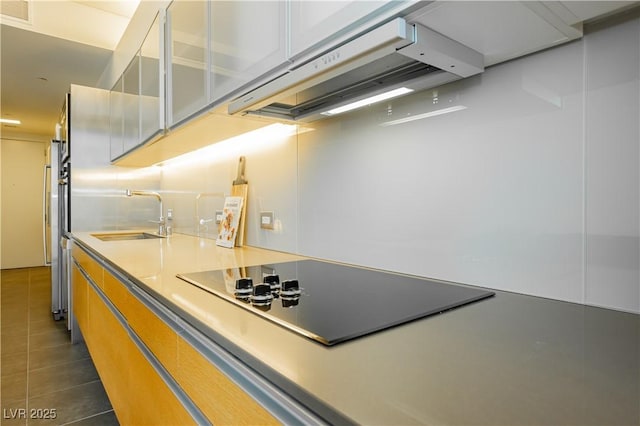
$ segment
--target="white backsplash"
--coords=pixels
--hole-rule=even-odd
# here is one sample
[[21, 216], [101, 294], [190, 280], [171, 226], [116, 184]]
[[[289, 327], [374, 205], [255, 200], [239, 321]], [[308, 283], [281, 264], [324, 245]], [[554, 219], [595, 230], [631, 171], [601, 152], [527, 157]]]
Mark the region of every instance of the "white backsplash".
[[[581, 129], [582, 105], [581, 94], [575, 90], [575, 79], [582, 71], [571, 59], [580, 43], [564, 47], [565, 52], [551, 51], [490, 69], [485, 74], [437, 89], [437, 104], [432, 90], [386, 104], [373, 106], [340, 120], [323, 122], [321, 130], [301, 136], [300, 147], [300, 209], [300, 251], [312, 255], [464, 283], [573, 301], [581, 301], [582, 249], [582, 134], [572, 129]], [[466, 106], [464, 110], [391, 126], [380, 126], [385, 122], [450, 106]], [[536, 93], [524, 86], [533, 80], [540, 89]]]
[[[225, 195], [230, 195], [233, 181], [236, 179], [239, 156], [245, 156], [246, 160], [245, 178], [249, 188], [246, 223], [247, 235], [246, 244], [290, 252], [296, 252], [297, 208], [297, 138], [295, 135], [271, 140], [263, 140], [251, 143], [240, 142], [237, 146], [215, 145], [210, 149], [203, 150], [197, 161], [167, 165], [162, 167], [162, 192], [168, 208], [173, 208], [175, 217], [173, 224], [174, 232], [185, 233], [215, 239], [217, 227], [214, 221], [208, 221], [215, 218], [215, 210], [222, 210]], [[273, 211], [276, 222], [276, 230], [269, 231], [260, 228], [260, 211]], [[201, 218], [208, 222], [199, 224]]]
[[[246, 177], [250, 185], [246, 243], [256, 246], [492, 288], [640, 313], [640, 127], [640, 21], [637, 17], [588, 33], [582, 40], [490, 68], [478, 76], [313, 124], [313, 130], [258, 149], [209, 154], [196, 163], [162, 167], [161, 189], [166, 207], [174, 209], [174, 231], [214, 238], [214, 233], [197, 225], [196, 202], [197, 193], [229, 193], [240, 154], [247, 157]], [[467, 109], [391, 126], [381, 126], [385, 122], [462, 104]], [[198, 207], [201, 218], [210, 219], [223, 200], [203, 196]], [[259, 211], [273, 211], [277, 225], [274, 231], [259, 229]]]
[[586, 104], [583, 124], [585, 135], [585, 227], [586, 231], [584, 303], [640, 312], [640, 82], [640, 19], [636, 17], [612, 28], [604, 28], [589, 35], [585, 42], [586, 94]]

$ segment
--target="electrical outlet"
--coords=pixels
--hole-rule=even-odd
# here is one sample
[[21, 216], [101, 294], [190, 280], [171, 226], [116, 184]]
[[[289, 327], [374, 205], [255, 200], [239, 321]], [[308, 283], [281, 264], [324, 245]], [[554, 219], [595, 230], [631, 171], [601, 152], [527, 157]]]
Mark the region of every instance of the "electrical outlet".
[[274, 213], [272, 212], [260, 212], [260, 227], [263, 229], [273, 230], [274, 228]]
[[215, 222], [216, 224], [220, 224], [222, 222], [223, 218], [223, 211], [221, 210], [216, 210], [215, 213]]

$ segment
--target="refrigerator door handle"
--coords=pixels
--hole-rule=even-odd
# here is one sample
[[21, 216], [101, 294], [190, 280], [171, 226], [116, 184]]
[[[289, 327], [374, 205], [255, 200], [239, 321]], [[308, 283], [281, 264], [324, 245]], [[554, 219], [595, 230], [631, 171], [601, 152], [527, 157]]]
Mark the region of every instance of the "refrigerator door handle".
[[49, 249], [49, 245], [47, 241], [47, 226], [50, 225], [49, 203], [49, 199], [47, 191], [48, 189], [48, 181], [47, 177], [50, 175], [51, 165], [44, 165], [43, 182], [43, 201], [42, 205], [43, 211], [43, 235], [42, 233], [44, 261], [45, 266], [51, 266], [50, 256]]

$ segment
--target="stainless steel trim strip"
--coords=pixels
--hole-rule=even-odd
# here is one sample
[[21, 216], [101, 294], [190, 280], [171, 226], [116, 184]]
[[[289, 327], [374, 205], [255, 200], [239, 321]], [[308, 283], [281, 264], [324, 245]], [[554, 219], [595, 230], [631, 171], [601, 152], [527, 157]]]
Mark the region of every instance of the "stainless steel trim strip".
[[43, 218], [42, 222], [43, 226], [43, 233], [42, 237], [43, 243], [44, 265], [47, 266], [51, 266], [51, 262], [49, 259], [48, 247], [46, 235], [47, 227], [50, 223], [50, 218], [47, 191], [47, 171], [51, 169], [51, 164], [46, 164], [48, 165], [44, 165], [43, 182], [43, 201], [42, 205], [43, 213]]

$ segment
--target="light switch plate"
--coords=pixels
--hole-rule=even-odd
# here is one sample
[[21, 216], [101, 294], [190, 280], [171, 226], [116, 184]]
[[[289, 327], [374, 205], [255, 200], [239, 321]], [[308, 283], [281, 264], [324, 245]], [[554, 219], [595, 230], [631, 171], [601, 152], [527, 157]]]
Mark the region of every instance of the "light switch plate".
[[266, 229], [273, 230], [274, 228], [274, 213], [272, 212], [260, 212], [260, 226], [262, 229]]

